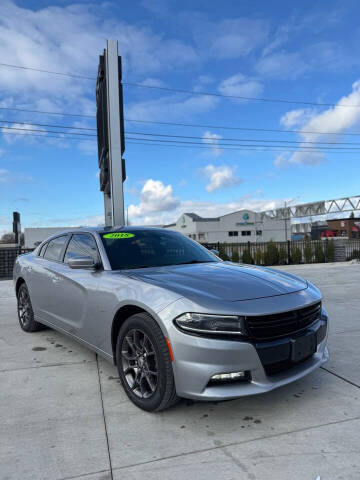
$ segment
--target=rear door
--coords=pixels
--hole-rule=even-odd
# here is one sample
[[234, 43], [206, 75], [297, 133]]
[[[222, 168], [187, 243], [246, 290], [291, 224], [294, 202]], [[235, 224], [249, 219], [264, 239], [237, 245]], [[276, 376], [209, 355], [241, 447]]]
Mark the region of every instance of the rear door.
[[33, 259], [29, 284], [30, 294], [35, 315], [40, 321], [43, 320], [53, 323], [53, 314], [55, 311], [57, 302], [56, 298], [59, 286], [62, 280], [57, 271], [57, 266], [62, 264], [62, 260], [66, 246], [71, 235], [60, 235], [46, 243], [41, 249], [38, 256]]

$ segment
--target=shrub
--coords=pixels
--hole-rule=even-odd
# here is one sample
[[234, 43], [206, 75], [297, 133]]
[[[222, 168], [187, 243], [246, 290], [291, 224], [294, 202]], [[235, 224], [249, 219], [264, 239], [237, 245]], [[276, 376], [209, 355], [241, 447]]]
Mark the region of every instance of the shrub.
[[282, 246], [279, 251], [279, 264], [286, 264], [287, 262], [288, 257], [286, 248], [283, 246]]
[[264, 257], [264, 261], [265, 265], [275, 265], [279, 263], [279, 252], [277, 246], [272, 240], [268, 242], [265, 252]]
[[253, 258], [252, 257], [251, 253], [249, 249], [245, 249], [242, 256], [242, 262], [245, 264], [253, 264], [254, 262]]
[[329, 262], [333, 262], [335, 258], [335, 250], [334, 241], [333, 239], [327, 240], [329, 239], [326, 239], [325, 248], [325, 253], [326, 261]]
[[239, 263], [239, 259], [240, 261], [238, 250], [234, 250], [232, 253], [232, 262], [237, 263]]
[[255, 254], [255, 263], [258, 265], [262, 265], [264, 260], [264, 256], [262, 250], [259, 248], [257, 248]]
[[354, 249], [351, 255], [350, 259], [359, 259], [360, 261], [360, 250], [356, 249]]
[[293, 247], [291, 253], [291, 259], [293, 264], [297, 264], [301, 263], [302, 259], [302, 253], [300, 248], [298, 247]]
[[227, 261], [231, 260], [230, 259], [230, 258], [226, 252], [225, 248], [225, 244], [219, 244], [219, 256], [222, 260]]
[[313, 254], [312, 246], [310, 241], [306, 241], [305, 247], [304, 249], [304, 253], [305, 261], [306, 263], [310, 263], [312, 262]]
[[323, 248], [322, 241], [320, 241], [316, 243], [314, 252], [315, 258], [315, 262], [318, 263], [322, 263], [326, 260], [325, 259]]

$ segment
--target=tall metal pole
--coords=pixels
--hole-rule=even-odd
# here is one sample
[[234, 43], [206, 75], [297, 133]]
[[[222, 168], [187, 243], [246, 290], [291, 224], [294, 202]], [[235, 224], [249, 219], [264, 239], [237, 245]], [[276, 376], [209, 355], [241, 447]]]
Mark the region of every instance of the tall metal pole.
[[286, 210], [287, 204], [285, 200], [284, 204], [285, 208], [284, 214], [285, 228], [285, 241], [289, 240], [288, 239], [287, 236], [288, 238], [287, 231], [287, 219]]
[[105, 217], [105, 221], [106, 225], [121, 226], [125, 225], [124, 212], [123, 176], [122, 157], [122, 134], [121, 129], [122, 127], [120, 117], [120, 92], [121, 70], [119, 73], [118, 41], [114, 40], [107, 40], [106, 59], [106, 72], [108, 124], [109, 146], [109, 162], [110, 184], [110, 195], [104, 195]]

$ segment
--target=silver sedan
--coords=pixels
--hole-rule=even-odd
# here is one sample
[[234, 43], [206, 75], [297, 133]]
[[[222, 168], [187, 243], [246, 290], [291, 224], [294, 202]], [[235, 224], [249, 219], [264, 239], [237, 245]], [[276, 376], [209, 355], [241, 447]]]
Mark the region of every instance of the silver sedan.
[[150, 411], [160, 411], [172, 405], [180, 397], [202, 400], [221, 400], [265, 392], [299, 379], [328, 360], [327, 347], [328, 319], [319, 290], [309, 282], [293, 275], [272, 269], [221, 261], [216, 255], [183, 235], [169, 230], [139, 227], [78, 229], [61, 233], [46, 240], [31, 253], [19, 256], [14, 266], [14, 282], [18, 303], [19, 324], [24, 331], [33, 332], [47, 326], [69, 335], [117, 365], [122, 385], [129, 398], [140, 408]]

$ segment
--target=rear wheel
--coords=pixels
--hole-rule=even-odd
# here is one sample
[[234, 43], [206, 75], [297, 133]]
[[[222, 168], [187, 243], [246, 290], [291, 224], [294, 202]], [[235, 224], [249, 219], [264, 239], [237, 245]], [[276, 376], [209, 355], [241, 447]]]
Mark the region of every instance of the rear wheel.
[[155, 320], [148, 313], [140, 313], [132, 316], [124, 322], [120, 330], [117, 342], [116, 351], [117, 364], [119, 372], [119, 376], [126, 393], [133, 403], [146, 411], [162, 411], [178, 401], [175, 388], [172, 365], [169, 350], [163, 334]]
[[38, 322], [34, 320], [34, 315], [29, 293], [27, 287], [25, 283], [22, 283], [18, 291], [17, 297], [17, 301], [18, 317], [20, 326], [24, 331], [29, 332], [34, 332], [45, 328], [45, 326]]

